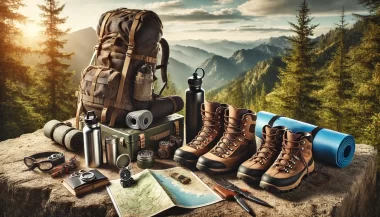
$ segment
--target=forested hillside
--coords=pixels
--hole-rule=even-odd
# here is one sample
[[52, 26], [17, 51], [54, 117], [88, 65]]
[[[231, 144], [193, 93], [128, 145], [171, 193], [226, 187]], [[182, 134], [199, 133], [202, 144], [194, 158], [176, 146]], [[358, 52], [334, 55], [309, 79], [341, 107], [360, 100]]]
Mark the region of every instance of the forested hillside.
[[343, 9], [341, 19], [336, 21], [337, 26], [329, 32], [316, 38], [312, 38], [314, 30], [319, 26], [312, 23], [311, 11], [306, 2], [302, 2], [297, 19], [297, 23], [289, 23], [296, 35], [292, 37], [286, 37], [292, 46], [290, 50], [280, 59], [275, 57], [269, 61], [262, 61], [243, 75], [220, 88], [210, 91], [207, 96], [208, 100], [230, 103], [240, 107], [248, 107], [256, 111], [265, 110], [284, 115], [328, 128], [348, 133], [354, 135], [358, 142], [379, 145], [378, 135], [380, 134], [380, 22], [380, 3], [376, 1], [361, 0], [360, 2], [367, 7], [369, 15], [356, 15], [357, 21], [352, 27], [348, 28]]

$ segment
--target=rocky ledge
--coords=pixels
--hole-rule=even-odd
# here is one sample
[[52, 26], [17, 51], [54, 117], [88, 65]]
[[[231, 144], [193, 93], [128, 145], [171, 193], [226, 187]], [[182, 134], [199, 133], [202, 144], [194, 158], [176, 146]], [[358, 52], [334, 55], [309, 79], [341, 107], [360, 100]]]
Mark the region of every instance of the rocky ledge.
[[[52, 216], [61, 217], [78, 216], [82, 217], [107, 216], [117, 216], [116, 212], [106, 190], [101, 189], [80, 198], [73, 196], [61, 183], [61, 179], [52, 179], [48, 174], [42, 173], [37, 170], [31, 171], [25, 171], [25, 166], [23, 162], [23, 157], [45, 151], [57, 151], [64, 152], [67, 159], [75, 155], [44, 136], [41, 129], [33, 133], [23, 135], [18, 138], [0, 142], [0, 216]], [[289, 193], [279, 194], [272, 194], [255, 187], [251, 187], [236, 178], [236, 174], [229, 174], [223, 175], [242, 188], [249, 190], [258, 197], [275, 206], [273, 210], [248, 201], [248, 203], [258, 216], [295, 216], [299, 217], [308, 216], [340, 216], [344, 217], [355, 216], [376, 216], [376, 185], [377, 151], [370, 145], [358, 144], [353, 162], [347, 168], [341, 169], [317, 163], [315, 169], [331, 174], [331, 182], [321, 186], [314, 186], [304, 180], [299, 188]], [[190, 209], [173, 208], [164, 212], [160, 216], [245, 216], [246, 214], [235, 201], [224, 201], [219, 203], [198, 209]], [[158, 161], [153, 169], [162, 169], [177, 166], [173, 161]], [[99, 170], [111, 180], [118, 177], [117, 171], [104, 167]], [[199, 171], [194, 171], [205, 183], [212, 187], [213, 183], [211, 177]], [[138, 167], [134, 166], [134, 173], [141, 171]], [[83, 163], [83, 155], [79, 155], [79, 159]]]

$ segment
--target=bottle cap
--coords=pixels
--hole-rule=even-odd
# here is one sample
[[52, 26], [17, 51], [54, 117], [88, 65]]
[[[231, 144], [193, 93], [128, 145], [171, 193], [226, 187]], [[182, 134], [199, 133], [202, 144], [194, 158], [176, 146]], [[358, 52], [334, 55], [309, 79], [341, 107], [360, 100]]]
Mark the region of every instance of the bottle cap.
[[93, 125], [98, 123], [98, 121], [96, 115], [94, 111], [88, 111], [86, 117], [85, 116], [84, 120], [87, 125]]
[[[204, 69], [200, 68], [197, 68], [193, 74], [194, 75], [188, 78], [188, 82], [189, 86], [201, 86], [202, 82], [202, 80], [205, 75]], [[202, 77], [198, 77], [197, 71], [200, 70], [198, 69], [202, 70], [203, 74]]]

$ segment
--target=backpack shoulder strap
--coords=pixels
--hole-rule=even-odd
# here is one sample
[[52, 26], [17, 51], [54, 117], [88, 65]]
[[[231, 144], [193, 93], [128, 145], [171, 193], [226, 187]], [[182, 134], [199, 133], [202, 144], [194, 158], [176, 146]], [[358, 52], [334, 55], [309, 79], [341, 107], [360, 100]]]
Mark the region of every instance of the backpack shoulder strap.
[[123, 93], [125, 83], [130, 66], [131, 58], [134, 52], [135, 40], [135, 35], [137, 28], [141, 21], [141, 17], [148, 11], [144, 10], [143, 10], [136, 14], [136, 15], [131, 27], [129, 34], [128, 48], [122, 71], [118, 90], [116, 98], [115, 106], [116, 108], [112, 114], [109, 126], [114, 126], [118, 113], [118, 109], [122, 108], [122, 104], [121, 104]]
[[161, 64], [162, 65], [157, 66], [156, 69], [160, 69], [161, 71], [161, 77], [164, 84], [159, 93], [159, 96], [157, 97], [160, 97], [164, 89], [166, 88], [168, 79], [167, 68], [169, 59], [170, 51], [168, 42], [163, 38], [161, 38], [160, 42], [162, 51]]

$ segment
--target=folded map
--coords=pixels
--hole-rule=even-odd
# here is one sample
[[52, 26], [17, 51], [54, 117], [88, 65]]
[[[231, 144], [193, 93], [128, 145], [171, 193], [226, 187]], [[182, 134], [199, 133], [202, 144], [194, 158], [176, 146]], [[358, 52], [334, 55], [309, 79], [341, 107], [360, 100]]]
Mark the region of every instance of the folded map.
[[[107, 190], [120, 217], [146, 217], [155, 215], [163, 211], [176, 206], [184, 208], [196, 208], [206, 206], [223, 200], [218, 194], [213, 191], [194, 174], [190, 171], [181, 167], [176, 167], [171, 169], [161, 170], [149, 170], [147, 169], [133, 176], [133, 177], [138, 183], [129, 188], [122, 188], [120, 184], [120, 179], [111, 181], [109, 186], [107, 186]], [[177, 173], [190, 178], [191, 182], [188, 184], [183, 184], [169, 176], [173, 173]]]

